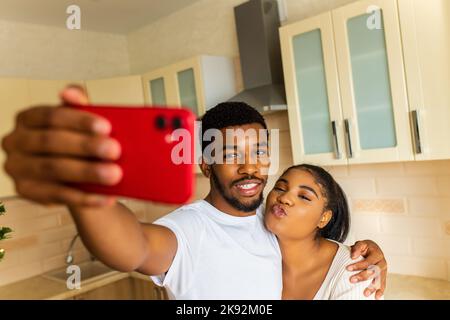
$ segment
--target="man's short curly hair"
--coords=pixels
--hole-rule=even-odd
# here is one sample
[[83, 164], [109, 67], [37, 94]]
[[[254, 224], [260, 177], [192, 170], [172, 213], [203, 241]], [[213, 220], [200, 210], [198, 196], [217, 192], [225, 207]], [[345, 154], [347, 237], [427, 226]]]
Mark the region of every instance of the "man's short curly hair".
[[[227, 127], [236, 126], [254, 123], [259, 123], [265, 130], [267, 127], [264, 117], [254, 108], [243, 102], [225, 102], [219, 104], [205, 113], [201, 120], [202, 124], [201, 137], [203, 137], [205, 132], [209, 129], [216, 129], [220, 130]], [[204, 141], [202, 138], [202, 152], [213, 141]]]

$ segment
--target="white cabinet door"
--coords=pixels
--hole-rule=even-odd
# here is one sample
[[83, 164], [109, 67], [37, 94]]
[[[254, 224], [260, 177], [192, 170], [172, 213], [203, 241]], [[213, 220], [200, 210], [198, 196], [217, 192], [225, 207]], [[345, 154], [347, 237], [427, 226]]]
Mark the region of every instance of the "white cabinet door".
[[347, 163], [342, 124], [342, 118], [339, 88], [339, 84], [336, 61], [331, 13], [327, 13], [281, 28], [280, 34], [284, 72], [294, 163], [312, 163], [320, 165], [334, 165]]
[[356, 2], [333, 11], [333, 17], [342, 102], [344, 121], [348, 151], [349, 163], [370, 163], [390, 161], [405, 161], [414, 159], [409, 122], [409, 111], [404, 73], [401, 39], [397, 6], [396, 0], [365, 0]]
[[98, 104], [136, 105], [144, 105], [144, 97], [141, 76], [127, 76], [125, 77], [112, 78], [96, 80], [86, 80], [86, 86], [91, 103]]
[[176, 105], [185, 107], [190, 109], [198, 116], [204, 114], [205, 110], [204, 90], [202, 69], [200, 61], [197, 57], [190, 59], [178, 63], [171, 66], [171, 79], [175, 84], [175, 93]]
[[[5, 78], [0, 80], [0, 140], [14, 128], [16, 116], [19, 111], [28, 107], [29, 105], [29, 100], [27, 83], [27, 79], [19, 79]], [[0, 197], [14, 196], [16, 194], [12, 180], [9, 177], [4, 171], [3, 166], [5, 159], [5, 155], [2, 149], [0, 152], [0, 161], [1, 165], [0, 170]]]
[[403, 39], [405, 65], [414, 138], [415, 160], [450, 159], [450, 27], [450, 0], [399, 0], [399, 9], [402, 35]]
[[176, 87], [175, 80], [172, 76], [171, 70], [168, 66], [160, 69], [149, 72], [143, 75], [142, 79], [144, 91], [144, 98], [146, 104], [151, 105], [162, 107], [169, 107], [178, 106], [178, 101], [176, 95]]

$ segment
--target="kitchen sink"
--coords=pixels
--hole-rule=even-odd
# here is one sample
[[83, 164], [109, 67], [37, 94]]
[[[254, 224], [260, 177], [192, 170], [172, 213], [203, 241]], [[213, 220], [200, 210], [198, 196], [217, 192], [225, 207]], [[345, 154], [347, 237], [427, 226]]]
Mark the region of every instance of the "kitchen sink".
[[[78, 264], [73, 264], [80, 268], [80, 272], [81, 284], [85, 284], [91, 282], [110, 276], [118, 272], [110, 268], [98, 261], [88, 261]], [[48, 279], [60, 282], [66, 283], [68, 277], [72, 275], [73, 271], [67, 274], [67, 267], [62, 268], [48, 272], [42, 275], [44, 277]]]

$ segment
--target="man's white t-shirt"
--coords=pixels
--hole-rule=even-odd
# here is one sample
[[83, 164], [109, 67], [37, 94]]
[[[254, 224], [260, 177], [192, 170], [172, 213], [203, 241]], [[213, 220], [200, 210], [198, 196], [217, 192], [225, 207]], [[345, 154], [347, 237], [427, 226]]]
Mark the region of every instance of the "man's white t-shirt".
[[154, 222], [154, 224], [165, 226], [174, 232], [177, 238], [178, 246], [176, 254], [167, 274], [151, 277], [156, 284], [165, 287], [171, 299], [248, 299], [252, 300], [281, 299], [282, 289], [282, 263], [281, 254], [276, 237], [264, 228], [263, 207], [258, 207], [256, 215], [245, 217], [236, 217], [222, 212], [204, 200], [199, 200], [191, 204], [183, 206]]

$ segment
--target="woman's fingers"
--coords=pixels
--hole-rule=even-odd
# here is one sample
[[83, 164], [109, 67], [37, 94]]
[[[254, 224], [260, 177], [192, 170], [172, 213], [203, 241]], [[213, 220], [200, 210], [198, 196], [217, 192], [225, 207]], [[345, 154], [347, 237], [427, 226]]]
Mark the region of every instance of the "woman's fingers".
[[375, 274], [375, 271], [370, 269], [366, 269], [366, 270], [360, 272], [350, 277], [350, 282], [355, 283], [372, 279]]
[[360, 261], [355, 263], [348, 266], [347, 265], [347, 270], [350, 271], [359, 271], [364, 270], [368, 268], [370, 264], [367, 260], [362, 260]]
[[358, 241], [352, 246], [351, 247], [351, 258], [353, 259], [357, 259], [357, 258], [366, 254], [368, 247], [367, 242], [365, 241]]

